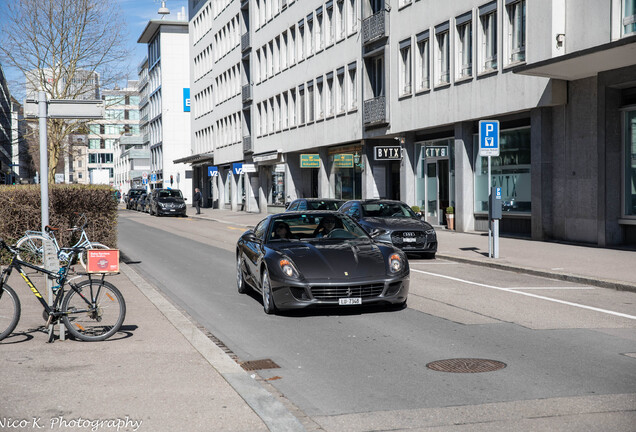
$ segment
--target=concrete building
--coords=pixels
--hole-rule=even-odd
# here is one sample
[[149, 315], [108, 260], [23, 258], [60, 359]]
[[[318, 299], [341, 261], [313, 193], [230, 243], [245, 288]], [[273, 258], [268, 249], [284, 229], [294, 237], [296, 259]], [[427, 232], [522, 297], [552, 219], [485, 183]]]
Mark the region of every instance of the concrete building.
[[130, 185], [124, 185], [122, 181], [117, 181], [114, 170], [116, 154], [115, 143], [123, 135], [140, 135], [139, 121], [140, 123], [138, 80], [128, 81], [125, 88], [106, 89], [102, 91], [102, 100], [104, 100], [105, 110], [103, 119], [92, 121], [88, 124], [89, 133], [86, 138], [87, 147], [85, 155], [80, 155], [79, 160], [86, 160], [84, 171], [88, 174], [77, 178], [78, 183], [91, 183], [92, 171], [108, 170], [109, 183], [118, 190], [129, 189]]
[[33, 183], [35, 174], [32, 158], [29, 152], [29, 147], [26, 139], [27, 127], [22, 105], [16, 100], [12, 98], [11, 126], [12, 158], [13, 171], [15, 175], [14, 181], [17, 183]]
[[132, 188], [138, 188], [143, 187], [143, 172], [150, 173], [150, 151], [147, 144], [141, 135], [124, 135], [115, 141], [115, 163], [114, 172], [116, 185], [121, 185], [119, 189], [122, 195], [126, 193]]
[[456, 230], [487, 230], [488, 158], [479, 156], [479, 120], [498, 120], [500, 127], [500, 156], [492, 158], [491, 184], [501, 188], [504, 204], [501, 232], [544, 240], [554, 239], [607, 246], [636, 243], [636, 16], [634, 0], [567, 2], [563, 0], [455, 0], [447, 3], [430, 0], [230, 0], [190, 2], [190, 46], [192, 90], [192, 155], [187, 161], [194, 166], [195, 181], [215, 203], [236, 210], [277, 211], [295, 197], [312, 196], [343, 198], [395, 198], [419, 207], [428, 221], [443, 226], [447, 207], [454, 207]]
[[150, 169], [149, 178], [151, 188], [178, 188], [190, 202], [193, 193], [192, 178], [192, 171], [189, 165], [175, 162], [192, 154], [190, 142], [190, 110], [189, 101], [190, 81], [188, 23], [184, 16], [184, 20], [150, 20], [137, 42], [146, 44], [148, 48], [147, 65], [144, 61], [140, 67], [140, 76], [142, 100], [140, 106], [142, 118], [142, 134], [144, 141], [149, 143], [150, 153]]
[[15, 177], [12, 164], [13, 163], [12, 152], [12, 101], [7, 81], [1, 65], [0, 66], [0, 184], [12, 184]]

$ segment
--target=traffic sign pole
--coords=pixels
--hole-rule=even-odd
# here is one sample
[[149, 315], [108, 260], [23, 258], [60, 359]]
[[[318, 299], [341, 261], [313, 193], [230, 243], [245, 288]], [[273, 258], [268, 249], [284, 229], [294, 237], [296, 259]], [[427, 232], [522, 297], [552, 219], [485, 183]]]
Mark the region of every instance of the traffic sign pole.
[[[483, 157], [488, 156], [488, 201], [490, 206], [492, 201], [490, 196], [491, 192], [491, 183], [492, 179], [491, 170], [491, 156], [499, 156], [500, 152], [499, 141], [499, 120], [481, 120], [479, 123], [479, 135], [480, 147], [479, 154]], [[493, 237], [492, 239], [493, 224], [496, 231], [495, 242], [498, 243], [498, 220], [491, 220], [489, 216], [488, 231], [488, 253], [489, 257], [493, 257]], [[496, 259], [498, 256], [498, 244], [494, 246]], [[489, 206], [489, 215], [491, 211]]]

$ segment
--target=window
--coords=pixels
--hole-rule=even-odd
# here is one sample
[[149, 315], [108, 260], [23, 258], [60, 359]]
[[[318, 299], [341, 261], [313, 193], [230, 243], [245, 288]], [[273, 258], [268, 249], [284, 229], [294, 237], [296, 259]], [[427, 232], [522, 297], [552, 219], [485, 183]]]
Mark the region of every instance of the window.
[[344, 4], [344, 0], [337, 0], [337, 25], [336, 36], [338, 41], [344, 38], [346, 34], [346, 24]]
[[296, 47], [297, 49], [297, 55], [298, 61], [301, 61], [304, 57], [304, 20], [301, 20], [298, 24], [298, 35]]
[[[500, 156], [491, 158], [491, 178], [493, 187], [501, 187], [504, 212], [530, 213], [531, 209], [531, 156], [530, 127], [515, 129], [501, 130], [499, 142], [500, 146]], [[479, 157], [479, 136], [474, 134], [473, 143], [476, 158], [475, 171], [475, 212], [483, 213], [488, 211], [488, 157]]]
[[293, 27], [289, 29], [289, 37], [290, 39], [288, 45], [289, 55], [288, 53], [289, 59], [289, 65], [291, 66], [295, 64], [296, 60], [295, 61], [296, 55], [295, 57], [296, 49], [296, 32], [294, 27]]
[[427, 90], [430, 86], [430, 66], [429, 61], [430, 57], [429, 40], [429, 32], [427, 31], [416, 35], [417, 45], [417, 58], [416, 73], [417, 91]]
[[343, 113], [346, 108], [346, 94], [345, 90], [344, 71], [344, 67], [338, 69], [337, 74], [338, 96], [337, 105], [338, 109], [338, 113]]
[[507, 26], [507, 33], [508, 63], [511, 64], [525, 61], [525, 57], [526, 9], [526, 0], [506, 0]]
[[625, 215], [636, 216], [636, 109], [634, 109], [624, 112], [624, 119], [625, 127], [624, 129], [625, 153], [624, 162], [625, 160], [624, 171], [624, 196], [625, 206], [624, 211]]
[[460, 79], [470, 77], [472, 76], [472, 12], [469, 12], [456, 19], [457, 41], [457, 59], [456, 63], [457, 67], [457, 72], [456, 76]]
[[281, 70], [287, 69], [288, 65], [288, 38], [287, 31], [285, 31], [282, 35], [282, 44], [280, 48], [281, 64]]
[[296, 126], [296, 90], [292, 88], [289, 92], [290, 95], [289, 100], [289, 105], [288, 107], [289, 111], [289, 126], [292, 127]]
[[411, 93], [411, 40], [407, 39], [399, 43], [400, 60], [399, 65], [399, 95], [407, 95]]
[[623, 2], [622, 26], [624, 35], [632, 34], [632, 33], [636, 32], [636, 0], [622, 0]]
[[357, 108], [357, 87], [356, 66], [355, 62], [348, 65], [349, 85], [349, 109], [352, 110]]
[[350, 33], [354, 33], [356, 31], [357, 27], [357, 0], [347, 0], [348, 4], [348, 9], [347, 13], [349, 20], [349, 31]]
[[321, 51], [324, 47], [324, 28], [323, 11], [322, 6], [316, 10], [316, 28], [315, 33], [316, 47], [316, 51]]
[[314, 90], [313, 81], [309, 81], [307, 84], [307, 106], [308, 118], [308, 122], [313, 122], [314, 120], [314, 107], [315, 109], [314, 102], [315, 104], [314, 97]]
[[479, 61], [479, 72], [488, 72], [497, 69], [497, 4], [495, 1], [479, 8], [479, 18], [480, 30], [478, 43], [479, 45], [479, 51], [478, 55]]
[[314, 37], [314, 30], [313, 13], [308, 15], [306, 19], [307, 25], [307, 32], [305, 40], [306, 44], [306, 56], [308, 57], [312, 55], [314, 51], [313, 49]]
[[335, 99], [335, 94], [333, 86], [334, 82], [333, 81], [333, 72], [331, 72], [326, 75], [327, 85], [327, 92], [325, 101], [326, 105], [326, 116], [329, 117], [334, 115]]
[[303, 125], [305, 122], [305, 94], [304, 87], [302, 84], [299, 88], [298, 92], [299, 98], [298, 102], [299, 114], [299, 125]]
[[437, 85], [444, 85], [450, 83], [450, 56], [449, 33], [449, 25], [448, 22], [436, 27], [435, 31], [436, 31], [436, 82]]
[[316, 119], [320, 120], [324, 118], [324, 103], [323, 101], [324, 97], [323, 78], [319, 76], [316, 80]]
[[331, 45], [334, 41], [334, 32], [333, 9], [333, 1], [329, 1], [326, 5], [326, 9], [325, 32], [325, 45], [327, 46]]

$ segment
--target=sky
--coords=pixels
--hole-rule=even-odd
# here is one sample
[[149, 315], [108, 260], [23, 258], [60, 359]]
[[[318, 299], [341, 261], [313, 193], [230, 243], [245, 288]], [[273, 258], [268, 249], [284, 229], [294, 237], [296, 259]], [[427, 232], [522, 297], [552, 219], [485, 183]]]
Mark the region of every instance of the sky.
[[[145, 28], [149, 20], [160, 19], [163, 17], [156, 12], [161, 6], [161, 0], [106, 0], [118, 4], [125, 18], [128, 30], [127, 40], [127, 44], [132, 53], [130, 74], [130, 79], [137, 79], [137, 67], [146, 55], [146, 45], [137, 43], [137, 41]], [[2, 63], [2, 67], [9, 82], [10, 91], [20, 102], [24, 95], [24, 79], [22, 75], [19, 71], [13, 70], [6, 64]], [[188, 11], [188, 0], [165, 0], [166, 6], [171, 13], [163, 18], [167, 20], [177, 20], [177, 13], [184, 9], [187, 17]], [[3, 10], [7, 3], [16, 0], [0, 0], [0, 28], [2, 25]], [[0, 33], [0, 44], [2, 41], [2, 36]], [[124, 87], [124, 82], [119, 85]]]

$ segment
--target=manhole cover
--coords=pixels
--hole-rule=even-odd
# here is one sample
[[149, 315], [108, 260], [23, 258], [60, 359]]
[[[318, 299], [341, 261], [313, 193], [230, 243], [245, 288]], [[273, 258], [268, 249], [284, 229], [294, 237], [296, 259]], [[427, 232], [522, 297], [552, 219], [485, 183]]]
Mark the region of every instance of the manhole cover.
[[281, 368], [277, 364], [270, 359], [264, 359], [260, 360], [256, 360], [241, 362], [240, 365], [243, 369], [247, 371], [251, 371], [264, 369], [268, 369]]
[[432, 370], [441, 372], [460, 373], [475, 373], [495, 371], [506, 367], [506, 364], [495, 360], [463, 358], [457, 359], [450, 359], [435, 361], [427, 364], [426, 367]]

